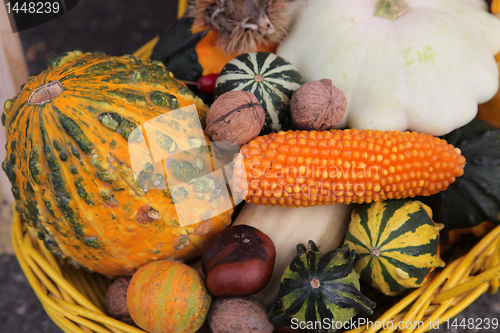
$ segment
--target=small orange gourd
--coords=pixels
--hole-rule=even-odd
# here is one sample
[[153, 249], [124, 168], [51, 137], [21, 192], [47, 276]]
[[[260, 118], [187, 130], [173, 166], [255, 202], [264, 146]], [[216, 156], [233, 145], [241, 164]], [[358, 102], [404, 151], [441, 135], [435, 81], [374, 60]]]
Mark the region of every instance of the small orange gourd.
[[133, 320], [138, 326], [151, 333], [185, 333], [196, 332], [203, 324], [211, 303], [211, 296], [206, 288], [202, 277], [191, 267], [176, 261], [158, 260], [147, 264], [139, 269], [132, 277], [127, 292], [127, 306]]

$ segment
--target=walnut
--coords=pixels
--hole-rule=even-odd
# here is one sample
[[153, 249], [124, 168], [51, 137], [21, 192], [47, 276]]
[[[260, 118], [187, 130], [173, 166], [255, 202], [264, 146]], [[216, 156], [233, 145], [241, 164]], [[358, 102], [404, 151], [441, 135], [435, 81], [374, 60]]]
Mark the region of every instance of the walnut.
[[331, 79], [321, 79], [323, 80], [313, 81], [305, 84], [295, 91], [292, 96], [291, 105], [291, 114], [293, 123], [300, 129], [309, 130], [328, 130], [334, 128], [342, 119], [346, 110], [347, 102], [344, 93], [339, 89], [333, 85]]
[[109, 316], [131, 325], [135, 323], [130, 316], [127, 306], [127, 302], [126, 298], [128, 286], [131, 279], [131, 277], [119, 277], [109, 286], [107, 290], [105, 295], [104, 304]]
[[217, 98], [208, 111], [206, 133], [216, 142], [222, 142], [233, 143], [241, 147], [243, 145], [249, 142], [259, 135], [264, 123], [265, 117], [265, 111], [253, 93], [242, 91], [231, 91], [223, 94]]
[[266, 309], [260, 302], [252, 298], [222, 298], [214, 301], [208, 315], [208, 323], [213, 333], [252, 333], [256, 332], [263, 333], [273, 333], [274, 327], [270, 322]]

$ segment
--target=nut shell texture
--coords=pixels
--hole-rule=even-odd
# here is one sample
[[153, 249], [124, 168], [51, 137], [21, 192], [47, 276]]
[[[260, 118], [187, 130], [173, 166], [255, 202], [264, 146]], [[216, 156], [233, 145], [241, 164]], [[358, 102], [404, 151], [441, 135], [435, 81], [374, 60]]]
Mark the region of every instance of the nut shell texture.
[[307, 83], [302, 86], [292, 95], [291, 106], [291, 114], [293, 123], [300, 129], [309, 130], [328, 130], [334, 128], [342, 119], [345, 113], [347, 105], [347, 101], [343, 92], [332, 84], [331, 79], [324, 79]]
[[128, 324], [133, 324], [133, 320], [130, 316], [127, 306], [126, 296], [127, 294], [127, 290], [131, 277], [127, 276], [128, 277], [120, 277], [114, 280], [114, 281], [108, 288], [105, 294], [104, 303], [106, 309], [109, 316], [113, 318], [117, 319]]
[[216, 142], [225, 142], [237, 144], [240, 147], [258, 136], [263, 126], [265, 118], [265, 114], [264, 110], [255, 96], [252, 92], [238, 91], [230, 91], [220, 96], [212, 105], [207, 114], [207, 124], [206, 133]]
[[270, 321], [265, 308], [261, 303], [254, 299], [250, 298], [228, 298], [224, 299], [219, 299], [214, 302], [208, 316], [208, 323], [213, 333], [251, 333], [255, 332], [264, 333], [272, 333], [274, 328]]

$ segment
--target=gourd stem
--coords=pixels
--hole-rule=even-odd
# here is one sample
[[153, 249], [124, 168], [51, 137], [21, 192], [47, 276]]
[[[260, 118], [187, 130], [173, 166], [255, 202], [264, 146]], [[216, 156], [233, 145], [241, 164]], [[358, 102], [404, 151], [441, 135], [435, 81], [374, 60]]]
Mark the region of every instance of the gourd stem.
[[42, 105], [53, 100], [56, 97], [64, 91], [63, 87], [60, 81], [55, 80], [39, 87], [33, 91], [30, 95], [28, 99], [28, 104], [33, 105]]
[[395, 20], [406, 13], [412, 9], [406, 2], [405, 0], [379, 0], [376, 6], [377, 9], [374, 15], [385, 18]]
[[320, 280], [316, 278], [312, 278], [310, 282], [311, 286], [315, 289], [319, 288], [321, 284]]
[[256, 75], [254, 78], [255, 81], [260, 82], [264, 80], [264, 77], [261, 75]]
[[372, 256], [379, 257], [381, 253], [381, 250], [377, 248], [372, 248], [370, 252]]

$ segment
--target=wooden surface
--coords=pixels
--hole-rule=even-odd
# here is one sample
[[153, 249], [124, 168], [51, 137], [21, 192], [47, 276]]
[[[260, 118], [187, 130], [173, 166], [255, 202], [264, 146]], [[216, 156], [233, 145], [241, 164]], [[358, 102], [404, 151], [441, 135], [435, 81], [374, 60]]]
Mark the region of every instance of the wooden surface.
[[[12, 33], [5, 6], [0, 6], [0, 105], [3, 108], [5, 101], [20, 92], [20, 86], [25, 83], [28, 77], [28, 72], [18, 33]], [[12, 204], [13, 198], [10, 189], [10, 184], [4, 172], [0, 172], [0, 185], [4, 199]], [[5, 158], [5, 151], [3, 148], [5, 145], [5, 131], [3, 126], [0, 126], [0, 153], [0, 164]]]

